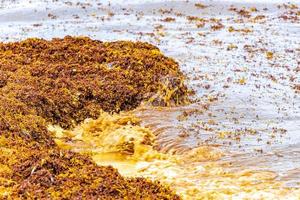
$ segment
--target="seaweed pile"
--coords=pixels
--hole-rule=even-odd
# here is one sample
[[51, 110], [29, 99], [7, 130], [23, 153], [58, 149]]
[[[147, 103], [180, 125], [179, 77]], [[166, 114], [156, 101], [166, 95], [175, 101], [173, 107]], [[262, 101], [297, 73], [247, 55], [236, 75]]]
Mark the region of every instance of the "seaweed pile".
[[50, 42], [39, 39], [28, 39], [22, 42], [4, 44], [0, 44], [1, 92], [10, 94], [30, 107], [36, 110], [37, 114], [54, 124], [58, 124], [64, 127], [71, 127], [87, 118], [96, 118], [101, 110], [109, 112], [116, 112], [135, 108], [144, 100], [150, 100], [159, 105], [176, 104], [184, 102], [186, 88], [183, 84], [183, 75], [179, 72], [178, 65], [174, 60], [163, 56], [157, 48], [147, 43], [122, 41], [118, 42], [105, 42], [95, 41], [88, 38], [80, 38], [66, 37], [62, 39], [54, 39]]
[[54, 39], [50, 41], [39, 39], [28, 39], [24, 41], [11, 43], [0, 43], [0, 152], [0, 197], [58, 199], [64, 198], [69, 199], [102, 199], [180, 199], [172, 191], [159, 183], [140, 178], [123, 178], [116, 169], [108, 166], [98, 166], [87, 156], [72, 152], [58, 147], [54, 141], [54, 135], [46, 128], [50, 125], [58, 125], [64, 128], [71, 128], [87, 118], [97, 118], [103, 110], [109, 112], [118, 112], [135, 108], [143, 101], [147, 101], [160, 105], [180, 104], [186, 101], [187, 88], [183, 84], [184, 78], [175, 61], [162, 55], [157, 48], [147, 43], [122, 41], [118, 42], [102, 42], [83, 37], [77, 38], [68, 36], [62, 39]]

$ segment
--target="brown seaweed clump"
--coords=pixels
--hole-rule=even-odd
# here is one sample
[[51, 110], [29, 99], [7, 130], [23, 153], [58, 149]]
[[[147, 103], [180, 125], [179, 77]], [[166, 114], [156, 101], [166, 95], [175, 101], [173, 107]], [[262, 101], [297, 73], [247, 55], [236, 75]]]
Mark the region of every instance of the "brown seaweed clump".
[[97, 166], [88, 156], [61, 149], [55, 144], [52, 133], [47, 130], [48, 124], [57, 124], [65, 128], [70, 128], [87, 118], [97, 118], [101, 111], [116, 112], [133, 109], [143, 101], [149, 101], [163, 105], [184, 103], [187, 90], [183, 83], [183, 77], [178, 68], [178, 64], [173, 60], [162, 55], [158, 49], [150, 44], [138, 42], [134, 43], [125, 41], [106, 43], [85, 38], [76, 38], [67, 36], [63, 39], [55, 39], [48, 41], [40, 39], [28, 39], [22, 42], [8, 43], [0, 43], [0, 198], [25, 199], [180, 199], [170, 189], [158, 183], [141, 178], [128, 179], [121, 176], [116, 169], [111, 167]]
[[22, 42], [8, 43], [0, 43], [0, 86], [2, 91], [11, 95], [31, 108], [35, 109], [39, 116], [43, 117], [53, 124], [58, 124], [65, 128], [68, 128], [87, 118], [96, 118], [101, 110], [108, 112], [115, 112], [134, 109], [143, 101], [148, 100], [160, 105], [178, 104], [184, 102], [187, 90], [183, 83], [183, 76], [179, 69], [178, 64], [172, 59], [166, 57], [154, 46], [147, 43], [122, 41], [116, 42], [104, 42], [92, 40], [84, 37], [78, 38], [68, 36], [63, 39], [54, 39], [50, 41], [39, 39], [28, 39]]

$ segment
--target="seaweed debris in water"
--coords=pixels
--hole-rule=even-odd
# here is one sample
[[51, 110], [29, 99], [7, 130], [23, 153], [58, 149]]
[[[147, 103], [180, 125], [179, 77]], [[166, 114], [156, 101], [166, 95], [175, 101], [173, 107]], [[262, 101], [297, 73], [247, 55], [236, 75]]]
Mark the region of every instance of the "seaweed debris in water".
[[163, 153], [156, 150], [155, 145], [157, 141], [155, 133], [141, 124], [142, 120], [135, 116], [133, 112], [123, 112], [113, 115], [103, 112], [97, 120], [88, 119], [76, 127], [72, 130], [65, 130], [60, 127], [54, 126], [47, 127], [53, 134], [58, 146], [64, 149], [70, 149], [83, 154], [89, 154], [95, 162], [101, 165], [112, 166], [118, 169], [119, 173], [126, 177], [146, 177], [152, 180], [159, 180], [162, 184], [169, 185], [183, 199], [189, 200], [200, 199], [290, 199], [299, 199], [300, 194], [299, 188], [286, 187], [284, 182], [277, 179], [278, 175], [274, 171], [237, 167], [232, 161], [226, 162], [220, 158], [225, 158], [226, 154], [222, 150], [215, 146], [207, 146], [203, 145], [186, 151], [180, 154], [174, 154], [171, 152]]
[[123, 178], [116, 169], [108, 166], [97, 166], [89, 156], [79, 154], [59, 147], [54, 141], [54, 135], [46, 128], [52, 124], [65, 128], [73, 127], [87, 118], [97, 118], [102, 111], [115, 112], [136, 108], [143, 101], [149, 101], [156, 104], [163, 105], [186, 103], [187, 88], [183, 85], [184, 77], [179, 70], [178, 65], [174, 60], [163, 56], [157, 48], [147, 43], [122, 41], [118, 42], [105, 42], [97, 41], [84, 37], [72, 37], [68, 36], [63, 39], [55, 39], [48, 41], [41, 39], [29, 39], [20, 42], [6, 43], [0, 43], [0, 169], [0, 198], [29, 199], [35, 198], [42, 199], [144, 199], [180, 199], [169, 188], [157, 182], [152, 182], [143, 178]]

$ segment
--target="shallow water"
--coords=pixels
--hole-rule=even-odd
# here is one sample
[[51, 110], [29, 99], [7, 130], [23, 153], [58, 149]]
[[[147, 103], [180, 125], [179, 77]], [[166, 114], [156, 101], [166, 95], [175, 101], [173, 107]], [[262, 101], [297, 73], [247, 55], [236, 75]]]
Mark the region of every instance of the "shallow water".
[[[1, 41], [13, 41], [31, 37], [40, 37], [48, 39], [70, 35], [83, 35], [102, 40], [139, 40], [146, 41], [158, 46], [165, 54], [174, 58], [179, 62], [182, 71], [186, 74], [189, 87], [195, 90], [194, 103], [188, 106], [173, 108], [155, 108], [145, 106], [132, 112], [142, 119], [142, 124], [150, 128], [157, 137], [156, 149], [164, 153], [169, 152], [180, 156], [198, 147], [209, 146], [222, 151], [224, 155], [218, 162], [213, 162], [217, 169], [234, 172], [234, 177], [246, 170], [265, 170], [266, 174], [272, 176], [272, 180], [280, 181], [280, 188], [289, 187], [298, 188], [300, 180], [300, 95], [293, 89], [293, 85], [299, 84], [300, 32], [299, 19], [282, 19], [281, 16], [292, 16], [291, 11], [296, 13], [300, 10], [292, 5], [277, 7], [288, 1], [236, 1], [225, 0], [215, 1], [200, 1], [209, 7], [203, 9], [195, 7], [195, 1], [109, 1], [72, 1], [65, 2], [40, 1], [14, 1], [1, 1], [0, 12]], [[240, 198], [244, 195], [232, 179], [223, 179], [212, 171], [208, 179], [199, 175], [194, 184], [200, 186], [203, 182], [203, 187], [215, 191], [218, 184], [211, 186], [209, 182], [220, 181], [225, 188], [237, 188], [231, 195], [236, 198]], [[188, 175], [184, 169], [188, 167], [204, 167], [196, 162], [177, 168], [179, 176], [191, 179], [201, 172], [195, 170]], [[241, 9], [244, 5], [250, 12], [251, 18], [243, 17], [229, 9], [232, 5]], [[206, 19], [204, 27], [199, 21], [189, 21], [186, 16], [195, 16]], [[225, 26], [216, 31], [210, 27], [219, 24], [211, 18], [218, 19]], [[273, 198], [276, 193], [272, 189], [266, 197]], [[162, 169], [165, 165], [161, 163], [156, 165], [156, 169]], [[167, 22], [163, 21], [168, 17], [176, 19]], [[299, 6], [298, 1], [289, 1]], [[259, 187], [253, 186], [258, 194]], [[264, 18], [254, 18], [263, 14]], [[161, 177], [157, 174], [151, 178]], [[261, 181], [267, 185], [269, 181]], [[182, 188], [188, 188], [183, 183]], [[257, 12], [252, 8], [257, 8]]]
[[[91, 155], [94, 161], [100, 165], [111, 165], [119, 170], [122, 175], [128, 177], [145, 177], [154, 180], [158, 180], [174, 189], [179, 195], [185, 199], [201, 199], [209, 198], [213, 199], [236, 198], [247, 198], [272, 199], [277, 198], [294, 199], [299, 197], [300, 192], [297, 188], [285, 187], [283, 182], [276, 179], [278, 174], [270, 170], [251, 169], [246, 166], [237, 166], [235, 162], [229, 162], [222, 159], [226, 155], [218, 147], [207, 145], [202, 145], [196, 148], [188, 148], [181, 146], [182, 140], [175, 141], [170, 137], [159, 137], [163, 134], [167, 134], [166, 129], [156, 128], [159, 124], [153, 125], [158, 121], [151, 119], [152, 124], [147, 128], [142, 125], [140, 118], [129, 112], [112, 115], [103, 112], [97, 120], [87, 120], [73, 130], [63, 130], [55, 125], [48, 128], [56, 134], [56, 142], [60, 147], [70, 149], [74, 151]], [[138, 108], [138, 113], [151, 114], [144, 108]], [[156, 112], [173, 113], [169, 111], [155, 111], [152, 107], [152, 113]], [[144, 115], [143, 121], [150, 119]], [[184, 148], [184, 152], [179, 151]]]

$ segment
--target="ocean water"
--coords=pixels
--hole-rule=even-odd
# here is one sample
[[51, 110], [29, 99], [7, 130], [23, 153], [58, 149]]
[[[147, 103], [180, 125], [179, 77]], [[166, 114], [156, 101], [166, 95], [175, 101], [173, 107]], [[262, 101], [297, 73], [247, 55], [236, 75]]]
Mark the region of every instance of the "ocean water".
[[[299, 193], [298, 189], [300, 180], [300, 94], [293, 88], [300, 83], [300, 44], [299, 1], [269, 0], [258, 0], [164, 1], [118, 0], [108, 1], [19, 1], [0, 1], [0, 38], [1, 42], [17, 41], [31, 37], [36, 37], [48, 39], [69, 35], [78, 36], [86, 36], [103, 41], [128, 40], [149, 42], [159, 47], [162, 52], [176, 60], [187, 78], [186, 84], [195, 91], [192, 105], [169, 108], [156, 108], [149, 106], [142, 106], [131, 113], [141, 118], [141, 126], [148, 128], [155, 135], [157, 142], [154, 148], [159, 153], [174, 155], [183, 162], [155, 160], [148, 163], [138, 163], [146, 167], [130, 173], [124, 172], [128, 176], [143, 176], [155, 179], [164, 179], [166, 184], [174, 184], [175, 189], [187, 199], [195, 195], [202, 197], [212, 195], [212, 198], [236, 198], [253, 197], [254, 193], [260, 197], [273, 199], [277, 197], [295, 199]], [[196, 3], [201, 3], [206, 7], [195, 6]], [[192, 159], [199, 156], [200, 161]], [[237, 178], [241, 178], [240, 182], [236, 183]], [[186, 158], [190, 153], [194, 156]], [[106, 160], [106, 164], [114, 164]], [[243, 182], [248, 186], [243, 188]]]

